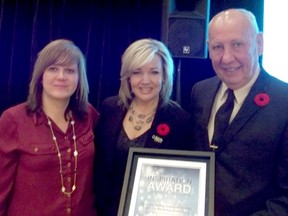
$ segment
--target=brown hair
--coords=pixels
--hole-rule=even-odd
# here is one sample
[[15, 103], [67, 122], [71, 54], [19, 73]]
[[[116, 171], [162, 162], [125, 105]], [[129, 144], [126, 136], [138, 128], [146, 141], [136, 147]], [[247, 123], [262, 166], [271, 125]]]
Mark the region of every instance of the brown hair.
[[88, 102], [88, 98], [89, 88], [86, 73], [86, 64], [84, 56], [80, 49], [75, 45], [72, 41], [63, 39], [59, 39], [51, 42], [42, 49], [38, 54], [37, 59], [35, 63], [31, 81], [29, 85], [29, 93], [27, 101], [27, 109], [28, 113], [32, 113], [37, 112], [42, 110], [42, 94], [43, 90], [42, 81], [44, 72], [46, 68], [54, 64], [58, 64], [65, 65], [77, 62], [78, 68], [79, 78], [79, 82], [75, 93], [71, 96], [68, 108], [74, 112], [74, 114], [81, 118], [86, 114], [87, 110]]

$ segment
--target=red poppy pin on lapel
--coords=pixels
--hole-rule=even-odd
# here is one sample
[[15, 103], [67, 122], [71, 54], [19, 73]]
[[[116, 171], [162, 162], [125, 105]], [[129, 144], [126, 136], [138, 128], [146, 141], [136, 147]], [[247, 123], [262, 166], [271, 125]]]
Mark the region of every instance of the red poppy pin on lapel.
[[157, 128], [157, 134], [159, 135], [152, 135], [152, 140], [153, 138], [154, 142], [156, 142], [160, 144], [163, 142], [163, 138], [161, 138], [168, 135], [170, 131], [170, 127], [166, 124], [164, 123], [162, 123], [158, 125]]
[[268, 103], [269, 105], [270, 99], [270, 98], [268, 94], [264, 93], [260, 93], [258, 94], [254, 97], [254, 101], [258, 106], [262, 107], [267, 105]]
[[167, 124], [163, 123], [161, 124], [159, 124], [157, 128], [157, 132], [160, 136], [164, 136], [168, 135], [169, 131], [170, 133], [170, 128]]

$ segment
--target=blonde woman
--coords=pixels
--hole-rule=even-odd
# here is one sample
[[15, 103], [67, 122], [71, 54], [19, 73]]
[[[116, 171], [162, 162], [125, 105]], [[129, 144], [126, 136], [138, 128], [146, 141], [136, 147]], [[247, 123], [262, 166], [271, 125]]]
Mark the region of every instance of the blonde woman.
[[190, 149], [188, 136], [187, 132], [189, 119], [189, 114], [185, 111], [177, 104], [170, 99], [173, 87], [173, 73], [174, 68], [173, 61], [169, 52], [165, 45], [161, 42], [153, 39], [141, 39], [133, 43], [127, 48], [122, 57], [121, 78], [121, 84], [118, 96], [108, 98], [104, 101], [101, 113], [96, 144], [98, 147], [96, 155], [96, 171], [95, 184], [97, 199], [97, 207], [100, 214], [110, 216], [117, 215], [118, 207], [129, 147], [163, 148], [172, 149]]

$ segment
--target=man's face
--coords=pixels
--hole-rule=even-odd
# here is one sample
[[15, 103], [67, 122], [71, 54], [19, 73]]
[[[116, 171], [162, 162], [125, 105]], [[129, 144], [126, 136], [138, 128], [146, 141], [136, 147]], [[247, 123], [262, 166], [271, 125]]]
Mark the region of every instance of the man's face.
[[250, 81], [257, 70], [259, 57], [262, 53], [262, 34], [260, 33], [256, 34], [247, 20], [243, 15], [236, 14], [228, 16], [226, 14], [213, 21], [210, 25], [209, 32], [209, 54], [214, 70], [221, 80], [230, 88], [234, 90], [242, 87]]

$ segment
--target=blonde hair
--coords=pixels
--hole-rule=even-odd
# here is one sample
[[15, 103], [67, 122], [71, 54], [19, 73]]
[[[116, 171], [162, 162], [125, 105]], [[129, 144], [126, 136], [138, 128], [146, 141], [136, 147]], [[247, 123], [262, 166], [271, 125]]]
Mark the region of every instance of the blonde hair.
[[161, 58], [163, 69], [163, 85], [160, 94], [160, 99], [164, 105], [169, 100], [172, 93], [173, 85], [174, 64], [170, 53], [167, 47], [161, 42], [154, 39], [148, 39], [142, 39], [138, 40], [133, 43], [127, 48], [122, 56], [122, 64], [121, 68], [120, 77], [121, 83], [118, 95], [120, 99], [120, 104], [124, 104], [124, 107], [128, 108], [134, 96], [132, 93], [131, 88], [129, 81], [133, 71], [138, 68], [148, 63], [157, 55]]

